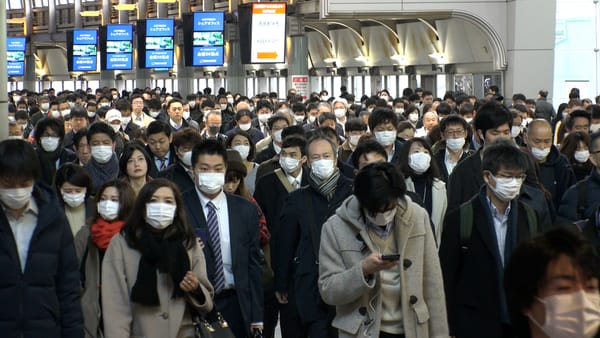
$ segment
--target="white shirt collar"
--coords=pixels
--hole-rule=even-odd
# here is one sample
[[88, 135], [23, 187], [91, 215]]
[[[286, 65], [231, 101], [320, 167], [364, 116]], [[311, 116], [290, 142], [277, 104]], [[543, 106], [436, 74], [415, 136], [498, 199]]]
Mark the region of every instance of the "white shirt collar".
[[172, 127], [176, 129], [178, 129], [182, 127], [183, 123], [183, 119], [182, 117], [182, 122], [178, 125], [170, 118], [169, 117], [169, 122]]
[[302, 167], [297, 177], [294, 177], [286, 173], [286, 176], [289, 182], [293, 185], [294, 181], [297, 181], [300, 186], [301, 184], [302, 176], [303, 172]]
[[226, 198], [225, 194], [222, 189], [221, 191], [214, 199], [210, 199], [206, 197], [197, 187], [195, 188], [198, 194], [201, 204], [202, 208], [206, 208], [207, 203], [210, 201], [214, 204], [217, 210], [218, 210], [226, 205]]

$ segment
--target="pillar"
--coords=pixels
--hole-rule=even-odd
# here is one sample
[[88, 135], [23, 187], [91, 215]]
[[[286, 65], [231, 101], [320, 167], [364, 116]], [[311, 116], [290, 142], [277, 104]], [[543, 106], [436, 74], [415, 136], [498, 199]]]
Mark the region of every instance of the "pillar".
[[[0, 53], [0, 79], [4, 79], [0, 83], [0, 122], [0, 140], [5, 140], [8, 136], [8, 84], [6, 79], [8, 78], [7, 71], [7, 53]], [[6, 1], [0, 1], [0, 50], [6, 51], [7, 30], [6, 13]]]
[[[308, 40], [304, 33], [304, 21], [302, 16], [288, 16], [288, 27], [289, 37], [287, 41], [289, 44], [286, 49], [286, 61], [288, 66], [287, 89], [295, 88], [297, 93], [305, 99], [310, 95], [311, 91], [308, 63]], [[280, 97], [285, 97], [288, 93], [279, 93]]]
[[177, 59], [177, 78], [178, 90], [184, 98], [189, 94], [193, 93], [194, 69], [193, 67], [186, 67], [184, 57], [184, 47], [185, 46], [181, 45], [176, 47], [176, 51], [175, 55]]
[[25, 56], [25, 68], [23, 88], [30, 90], [38, 90], [36, 86], [37, 85], [36, 78], [35, 68], [36, 64], [35, 61], [35, 57], [33, 53], [33, 48], [32, 43], [28, 44]]

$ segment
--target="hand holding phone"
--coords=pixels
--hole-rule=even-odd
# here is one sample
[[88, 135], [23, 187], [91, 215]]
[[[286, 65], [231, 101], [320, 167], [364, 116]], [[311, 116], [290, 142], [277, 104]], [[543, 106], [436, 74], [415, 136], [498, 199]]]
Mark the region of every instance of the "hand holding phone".
[[381, 259], [385, 261], [396, 261], [400, 259], [400, 254], [396, 254], [398, 253], [394, 254], [389, 254], [381, 255]]

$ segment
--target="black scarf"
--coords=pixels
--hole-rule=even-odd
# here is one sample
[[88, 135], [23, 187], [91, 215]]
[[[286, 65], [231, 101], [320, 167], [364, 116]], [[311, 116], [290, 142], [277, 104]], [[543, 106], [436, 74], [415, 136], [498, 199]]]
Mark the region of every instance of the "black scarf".
[[47, 152], [42, 149], [40, 145], [38, 148], [38, 155], [40, 163], [41, 172], [42, 180], [47, 184], [52, 186], [57, 167], [56, 163], [59, 158], [61, 154], [63, 149], [60, 143], [56, 150], [52, 152]]
[[311, 171], [308, 177], [308, 182], [311, 187], [316, 191], [325, 197], [326, 197], [329, 202], [333, 197], [335, 190], [337, 186], [337, 182], [340, 176], [339, 168], [335, 168], [334, 172], [328, 179], [322, 180], [317, 177]]
[[169, 240], [163, 238], [163, 233], [152, 233], [144, 229], [139, 240], [141, 256], [136, 281], [131, 292], [131, 301], [148, 306], [156, 306], [160, 305], [157, 289], [157, 275], [156, 270], [162, 273], [167, 273], [171, 278], [173, 286], [172, 298], [182, 297], [185, 293], [179, 286], [185, 275], [190, 269], [190, 262], [189, 257], [181, 239]]
[[107, 163], [103, 164], [98, 163], [92, 156], [88, 162], [86, 168], [92, 180], [94, 191], [99, 188], [106, 182], [112, 179], [116, 179], [119, 174], [119, 162], [116, 155], [113, 153], [112, 157]]

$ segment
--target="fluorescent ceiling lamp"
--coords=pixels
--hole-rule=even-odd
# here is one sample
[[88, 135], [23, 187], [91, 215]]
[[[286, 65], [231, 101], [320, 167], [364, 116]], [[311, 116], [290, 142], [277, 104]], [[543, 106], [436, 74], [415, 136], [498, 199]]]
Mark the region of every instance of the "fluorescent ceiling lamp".
[[80, 12], [80, 15], [83, 17], [97, 17], [102, 15], [100, 10], [96, 11], [84, 11]]
[[173, 3], [177, 2], [177, 0], [154, 0], [155, 3]]
[[119, 3], [121, 4], [114, 5], [113, 8], [118, 11], [129, 11], [136, 10], [137, 8], [137, 4], [129, 4]]
[[430, 57], [437, 60], [439, 64], [440, 63], [445, 63], [446, 59], [446, 58], [444, 53], [431, 53], [433, 54], [429, 54], [429, 58]]
[[7, 23], [12, 24], [24, 24], [26, 20], [27, 19], [23, 17], [21, 18], [11, 18], [7, 19]]
[[356, 56], [355, 61], [369, 62], [369, 58], [363, 55], [361, 55], [357, 57]]
[[407, 60], [406, 56], [397, 54], [390, 56], [391, 59], [397, 61], [402, 64], [406, 63], [407, 61]]
[[328, 58], [325, 58], [323, 61], [326, 63], [333, 63], [337, 62], [337, 59], [332, 57]]

